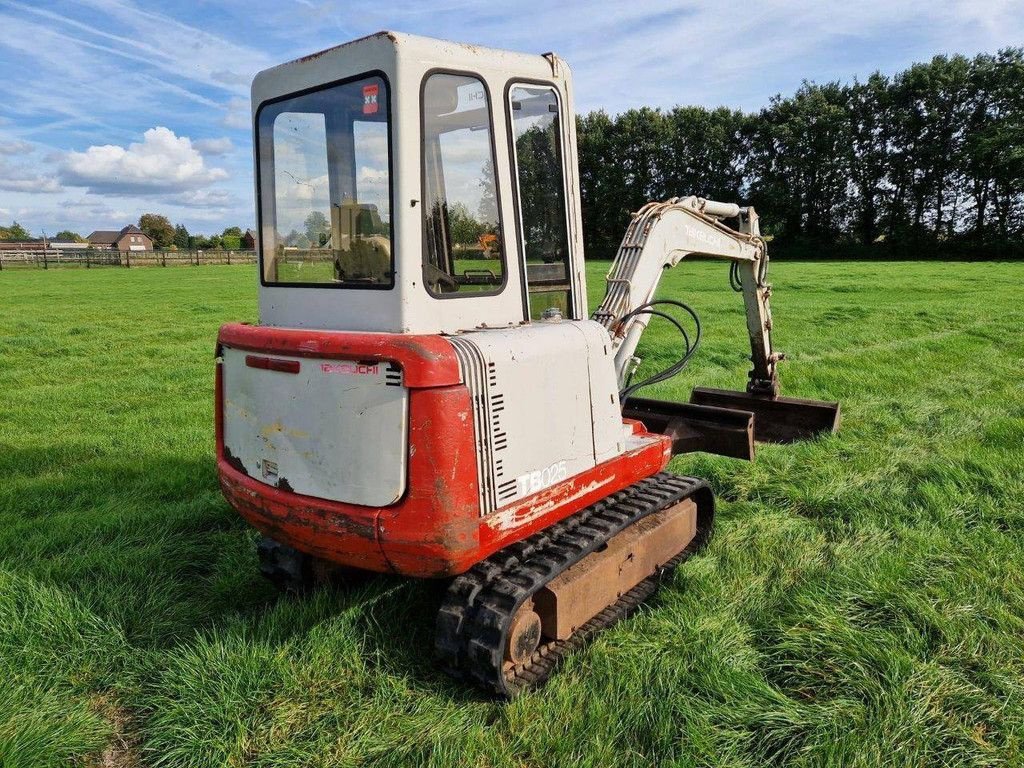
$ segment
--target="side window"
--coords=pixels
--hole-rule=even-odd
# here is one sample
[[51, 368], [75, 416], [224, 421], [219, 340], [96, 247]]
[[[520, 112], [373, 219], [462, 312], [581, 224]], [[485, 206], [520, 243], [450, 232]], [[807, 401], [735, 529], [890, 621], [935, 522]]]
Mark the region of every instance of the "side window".
[[566, 317], [571, 316], [571, 277], [567, 229], [559, 105], [554, 89], [547, 86], [520, 85], [511, 87], [509, 93], [520, 226], [531, 319], [539, 319], [546, 310], [556, 308]]
[[488, 294], [500, 291], [505, 279], [505, 248], [502, 239], [496, 185], [490, 107], [486, 90], [481, 80], [470, 76], [438, 73], [428, 76], [423, 88], [423, 206], [424, 228], [423, 279], [429, 292], [435, 296]]

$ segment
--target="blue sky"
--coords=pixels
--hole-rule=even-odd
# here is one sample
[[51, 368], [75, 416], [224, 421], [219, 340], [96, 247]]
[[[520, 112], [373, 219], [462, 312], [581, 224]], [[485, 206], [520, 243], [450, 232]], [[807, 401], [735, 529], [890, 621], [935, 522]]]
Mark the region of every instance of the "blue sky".
[[466, 0], [235, 0], [156, 3], [143, 0], [82, 0], [78, 2], [0, 2], [0, 223], [16, 219], [32, 231], [117, 229], [147, 211], [161, 212], [195, 232], [217, 232], [229, 225], [252, 226], [253, 219], [248, 85], [259, 69], [385, 28], [531, 52], [558, 51], [575, 72], [578, 109], [617, 112], [636, 106], [690, 104], [758, 109], [777, 93], [790, 94], [803, 80], [847, 80], [879, 70], [891, 73], [938, 53], [975, 53], [1024, 43], [1024, 0], [957, 0], [763, 1], [755, 4], [696, 2], [573, 2]]

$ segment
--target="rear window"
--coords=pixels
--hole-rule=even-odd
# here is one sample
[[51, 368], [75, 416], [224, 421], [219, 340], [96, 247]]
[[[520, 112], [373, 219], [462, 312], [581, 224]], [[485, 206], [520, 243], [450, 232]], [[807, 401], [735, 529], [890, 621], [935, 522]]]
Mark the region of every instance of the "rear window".
[[262, 279], [265, 284], [357, 288], [388, 288], [394, 286], [394, 262], [391, 233], [390, 134], [388, 84], [382, 76], [368, 76], [267, 103], [260, 107], [257, 122], [259, 202], [260, 207]]

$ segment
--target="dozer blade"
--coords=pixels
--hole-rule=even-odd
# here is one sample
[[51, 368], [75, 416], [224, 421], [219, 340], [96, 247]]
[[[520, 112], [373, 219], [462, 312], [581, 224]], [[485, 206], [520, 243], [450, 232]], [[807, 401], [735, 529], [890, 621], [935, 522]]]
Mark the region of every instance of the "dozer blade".
[[837, 431], [840, 421], [840, 404], [836, 403], [784, 397], [765, 397], [742, 392], [698, 387], [693, 390], [690, 400], [691, 404], [746, 411], [754, 414], [754, 439], [759, 442], [788, 443], [813, 437], [820, 433]]
[[642, 398], [628, 398], [623, 407], [623, 416], [643, 423], [648, 432], [667, 435], [673, 440], [672, 448], [673, 454], [701, 451], [746, 460], [754, 460], [755, 418], [751, 411], [687, 403], [679, 403]]

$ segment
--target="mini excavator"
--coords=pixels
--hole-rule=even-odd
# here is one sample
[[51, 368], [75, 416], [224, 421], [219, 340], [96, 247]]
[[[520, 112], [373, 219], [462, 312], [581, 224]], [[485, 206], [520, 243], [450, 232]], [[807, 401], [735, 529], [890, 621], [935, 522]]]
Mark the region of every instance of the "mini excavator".
[[[298, 588], [338, 567], [450, 580], [436, 620], [435, 650], [441, 666], [457, 677], [508, 698], [544, 682], [566, 654], [636, 608], [670, 572], [708, 540], [714, 516], [714, 495], [705, 481], [664, 472], [674, 454], [697, 450], [752, 460], [757, 441], [789, 442], [838, 428], [839, 404], [781, 397], [769, 306], [768, 255], [754, 209], [690, 196], [650, 203], [634, 214], [607, 277], [605, 298], [589, 318], [587, 312], [572, 82], [569, 67], [554, 54], [526, 55], [385, 31], [260, 72], [252, 87], [260, 275], [258, 324], [224, 324], [217, 342], [216, 427], [219, 480], [228, 502], [263, 535], [257, 549], [262, 572], [283, 588]], [[701, 333], [698, 316], [681, 301], [654, 298], [662, 272], [691, 257], [725, 259], [745, 306], [753, 365], [744, 392], [695, 388], [687, 404], [636, 397], [637, 390], [678, 373], [697, 349]], [[679, 328], [683, 351], [677, 364], [636, 382], [638, 342], [653, 317]]]

